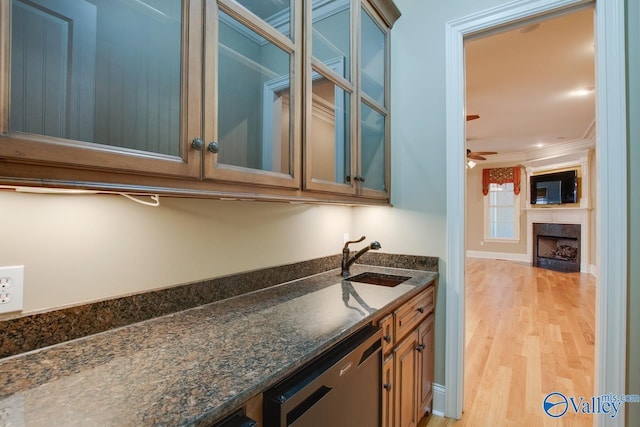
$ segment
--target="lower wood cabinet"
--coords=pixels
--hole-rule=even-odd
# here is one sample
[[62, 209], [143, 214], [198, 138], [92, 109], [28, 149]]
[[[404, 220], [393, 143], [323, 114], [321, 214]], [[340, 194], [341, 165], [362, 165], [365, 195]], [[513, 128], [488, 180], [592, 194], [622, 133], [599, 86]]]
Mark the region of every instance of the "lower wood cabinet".
[[[388, 335], [392, 337], [383, 347], [384, 355], [382, 379], [382, 427], [416, 427], [421, 418], [432, 411], [434, 367], [434, 323], [433, 302], [434, 288], [430, 287], [400, 307], [391, 314], [380, 321], [381, 326], [385, 332], [390, 322], [397, 326]], [[408, 312], [416, 312], [419, 316], [412, 318], [412, 328], [397, 328], [399, 318], [406, 318]]]
[[418, 399], [419, 365], [417, 348], [418, 344], [418, 331], [414, 330], [411, 334], [400, 343], [394, 351], [395, 377], [395, 408], [394, 427], [416, 427], [418, 420]]
[[383, 385], [382, 396], [382, 426], [394, 426], [394, 418], [395, 410], [394, 412], [395, 403], [394, 396], [395, 384], [394, 377], [395, 379], [394, 366], [394, 356], [392, 352], [383, 362], [382, 371], [382, 381]]
[[418, 392], [419, 401], [418, 412], [418, 420], [428, 413], [432, 413], [434, 371], [434, 355], [435, 333], [434, 312], [418, 327], [418, 349], [419, 353], [418, 362], [420, 373], [419, 377]]

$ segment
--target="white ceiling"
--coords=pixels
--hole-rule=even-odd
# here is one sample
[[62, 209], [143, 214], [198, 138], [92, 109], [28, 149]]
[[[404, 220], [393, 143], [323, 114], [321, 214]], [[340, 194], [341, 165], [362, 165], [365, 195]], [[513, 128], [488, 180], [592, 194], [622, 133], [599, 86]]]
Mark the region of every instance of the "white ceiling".
[[[588, 139], [595, 122], [594, 15], [592, 7], [482, 37], [465, 41], [466, 59], [466, 114], [480, 114], [480, 119], [467, 122], [467, 148], [473, 151], [496, 151], [501, 154], [497, 156], [487, 156], [488, 162], [505, 157], [527, 159], [542, 157], [549, 151], [573, 144], [578, 145]], [[579, 89], [592, 89], [586, 96], [579, 96], [573, 92]]]

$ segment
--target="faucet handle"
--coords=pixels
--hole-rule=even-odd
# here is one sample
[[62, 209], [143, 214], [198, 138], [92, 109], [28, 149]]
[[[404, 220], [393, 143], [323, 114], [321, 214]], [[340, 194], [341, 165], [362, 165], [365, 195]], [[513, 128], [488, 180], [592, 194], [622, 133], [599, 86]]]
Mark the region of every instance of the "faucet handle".
[[366, 236], [364, 235], [359, 238], [360, 239], [345, 242], [344, 249], [347, 249], [349, 244], [362, 242], [362, 241], [366, 239]]

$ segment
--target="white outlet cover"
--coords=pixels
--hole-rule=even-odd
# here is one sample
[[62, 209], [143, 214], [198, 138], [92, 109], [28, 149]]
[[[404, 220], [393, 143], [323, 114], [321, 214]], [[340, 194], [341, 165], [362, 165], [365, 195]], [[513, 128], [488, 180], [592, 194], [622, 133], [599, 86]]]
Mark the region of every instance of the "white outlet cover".
[[0, 267], [0, 313], [6, 313], [19, 311], [23, 311], [23, 299], [24, 277], [24, 266], [10, 266], [8, 267]]

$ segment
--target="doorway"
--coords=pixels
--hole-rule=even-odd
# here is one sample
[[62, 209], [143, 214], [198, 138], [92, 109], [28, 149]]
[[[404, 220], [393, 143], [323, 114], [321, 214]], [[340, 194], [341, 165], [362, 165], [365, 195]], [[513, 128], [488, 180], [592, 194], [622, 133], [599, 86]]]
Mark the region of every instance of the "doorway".
[[[594, 276], [566, 273], [580, 271], [581, 264], [578, 251], [581, 225], [572, 223], [532, 224], [532, 219], [553, 215], [565, 218], [569, 209], [585, 223], [585, 234], [593, 236], [594, 224], [588, 219], [597, 211], [589, 183], [594, 181], [595, 172], [589, 161], [594, 148], [595, 94], [594, 5], [585, 5], [465, 37], [466, 146], [467, 157], [465, 297], [465, 349], [464, 418], [467, 423], [480, 419], [508, 420], [517, 424], [542, 425], [545, 417], [539, 395], [559, 391], [568, 396], [593, 396], [594, 318]], [[551, 201], [543, 207], [531, 203], [528, 182], [531, 170], [575, 174], [581, 176], [580, 200]], [[581, 425], [590, 425], [591, 418], [568, 413], [562, 419]], [[530, 267], [532, 255], [547, 267], [564, 273]], [[536, 244], [536, 225], [547, 227], [540, 230], [541, 251], [531, 250]], [[592, 262], [588, 245], [594, 238], [586, 240], [585, 273]], [[505, 395], [505, 400], [498, 404], [489, 396]], [[565, 194], [575, 180], [565, 180]], [[568, 237], [551, 240], [547, 235]], [[574, 256], [566, 259], [565, 252], [572, 252]], [[557, 259], [552, 255], [561, 250]], [[581, 301], [578, 306], [569, 301]]]
[[[598, 175], [598, 198], [601, 208], [597, 216], [597, 226], [600, 243], [596, 257], [599, 268], [596, 298], [596, 316], [595, 396], [611, 392], [622, 393], [625, 389], [626, 309], [626, 276], [627, 268], [626, 245], [620, 245], [627, 237], [626, 160], [626, 108], [624, 24], [624, 0], [598, 0], [596, 4], [596, 38], [598, 42], [596, 63], [598, 92], [596, 102], [598, 125], [596, 132], [599, 154], [596, 160]], [[459, 419], [462, 415], [464, 350], [464, 286], [465, 234], [464, 230], [465, 184], [464, 163], [459, 160], [465, 158], [464, 105], [464, 69], [463, 40], [466, 36], [590, 2], [578, 0], [534, 0], [525, 2], [514, 2], [448, 22], [446, 26], [447, 112], [447, 236], [445, 358], [445, 416]], [[613, 419], [600, 415], [597, 421], [603, 425], [624, 425], [623, 414]]]

